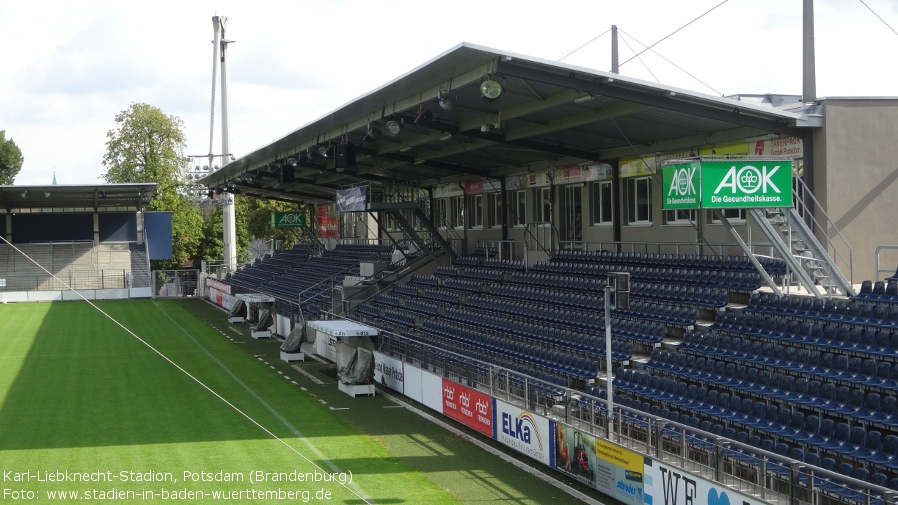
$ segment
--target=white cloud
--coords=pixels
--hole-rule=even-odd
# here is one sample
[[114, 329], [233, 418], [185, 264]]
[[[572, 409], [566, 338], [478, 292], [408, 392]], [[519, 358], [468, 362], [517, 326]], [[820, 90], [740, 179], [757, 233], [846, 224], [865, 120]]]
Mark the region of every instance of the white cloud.
[[[134, 102], [146, 102], [184, 120], [191, 155], [208, 153], [212, 75], [212, 15], [228, 16], [227, 38], [236, 41], [227, 52], [231, 86], [231, 147], [238, 156], [277, 139], [464, 41], [550, 60], [561, 58], [616, 24], [621, 29], [621, 62], [642, 49], [636, 41], [650, 45], [719, 4], [719, 0], [609, 2], [578, 0], [562, 3], [458, 0], [452, 3], [411, 0], [379, 2], [332, 0], [237, 2], [233, 0], [186, 2], [163, 0], [148, 4], [115, 1], [51, 2], [0, 2], [0, 44], [4, 49], [4, 72], [0, 74], [0, 127], [21, 147], [26, 159], [17, 184], [46, 184], [55, 168], [59, 183], [91, 183], [99, 181], [106, 131], [114, 127], [114, 116]], [[695, 77], [686, 74], [649, 50], [620, 68], [625, 75], [713, 94], [698, 78], [720, 93], [801, 93], [801, 4], [776, 0], [730, 0], [657, 45], [653, 49]], [[898, 36], [858, 0], [816, 0], [817, 91], [819, 96], [871, 95], [895, 96], [898, 73], [889, 56], [898, 50]], [[606, 70], [610, 68], [610, 34], [606, 34], [564, 59], [568, 63]], [[890, 0], [865, 0], [891, 26], [898, 27], [898, 4]]]

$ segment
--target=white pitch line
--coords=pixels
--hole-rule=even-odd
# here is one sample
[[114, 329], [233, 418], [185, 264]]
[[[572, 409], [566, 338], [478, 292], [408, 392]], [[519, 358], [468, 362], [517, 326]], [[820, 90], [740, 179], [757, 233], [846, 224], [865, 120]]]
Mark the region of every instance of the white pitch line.
[[[319, 460], [334, 472], [339, 474], [342, 470], [328, 458], [313, 444], [287, 419], [262, 398], [230, 369], [204, 346], [191, 334], [179, 324], [154, 301], [152, 302], [162, 314], [202, 351], [206, 354], [209, 359], [217, 365], [235, 382], [247, 392], [261, 405], [283, 424], [299, 440], [310, 449]], [[243, 412], [198, 380], [194, 378], [201, 385], [240, 413], [249, 420], [308, 462], [317, 467], [317, 464], [285, 441], [279, 438], [251, 417]], [[354, 483], [342, 485], [366, 503], [371, 503], [359, 485]]]
[[294, 364], [293, 368], [314, 382], [319, 385], [323, 385], [325, 383], [324, 382], [307, 372], [295, 365]]

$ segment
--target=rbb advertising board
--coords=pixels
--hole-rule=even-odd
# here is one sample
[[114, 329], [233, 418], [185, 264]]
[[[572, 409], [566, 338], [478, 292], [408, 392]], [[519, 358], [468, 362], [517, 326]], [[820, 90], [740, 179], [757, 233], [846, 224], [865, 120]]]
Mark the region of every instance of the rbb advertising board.
[[789, 207], [793, 205], [792, 186], [792, 160], [748, 160], [694, 161], [669, 164], [663, 167], [663, 209], [782, 207]]
[[493, 420], [493, 412], [494, 408], [492, 399], [489, 395], [443, 378], [443, 406], [442, 410], [443, 414], [485, 435], [494, 437]]
[[542, 417], [504, 402], [497, 399], [494, 404], [495, 408], [496, 433], [495, 437], [497, 441], [519, 452], [550, 466], [554, 466], [555, 446], [555, 439], [548, 419]]
[[645, 458], [644, 472], [644, 483], [645, 503], [653, 505], [763, 505], [766, 503], [761, 501], [693, 475], [674, 467], [669, 466], [658, 460]]

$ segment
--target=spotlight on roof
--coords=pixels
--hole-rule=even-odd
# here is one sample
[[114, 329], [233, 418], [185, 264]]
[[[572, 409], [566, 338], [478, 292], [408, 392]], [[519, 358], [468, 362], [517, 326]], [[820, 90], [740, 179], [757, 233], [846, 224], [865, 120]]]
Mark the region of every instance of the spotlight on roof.
[[293, 167], [299, 166], [298, 165], [298, 161], [295, 157], [291, 157], [286, 160], [286, 162], [287, 164]]
[[455, 99], [451, 96], [448, 91], [441, 90], [438, 94], [438, 98], [439, 104], [441, 108], [447, 111], [454, 111], [456, 107]]
[[480, 88], [481, 93], [484, 98], [490, 101], [494, 100], [500, 97], [503, 92], [503, 88], [501, 84], [491, 78], [488, 78], [481, 83]]
[[401, 132], [402, 128], [402, 123], [400, 118], [400, 121], [392, 120], [387, 121], [385, 125], [387, 130], [390, 135], [397, 135]]

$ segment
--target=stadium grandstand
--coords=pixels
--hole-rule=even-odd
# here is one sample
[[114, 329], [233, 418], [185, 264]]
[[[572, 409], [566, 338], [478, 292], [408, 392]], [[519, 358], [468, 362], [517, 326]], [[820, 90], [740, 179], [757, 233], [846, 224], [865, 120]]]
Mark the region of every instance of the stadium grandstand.
[[[377, 387], [396, 391], [536, 461], [624, 503], [719, 503], [896, 504], [898, 489], [898, 277], [888, 221], [880, 213], [896, 205], [894, 127], [898, 122], [898, 100], [884, 98], [770, 99], [780, 107], [708, 95], [463, 43], [412, 71], [202, 178], [211, 196], [226, 192], [307, 204], [301, 240], [290, 250], [277, 250], [237, 269], [200, 272], [199, 294], [228, 311], [242, 300], [265, 299], [272, 334], [285, 339], [299, 327], [311, 341], [303, 348], [324, 357], [315, 323], [345, 320], [372, 328]], [[59, 207], [82, 208], [94, 216], [88, 238], [74, 237], [60, 249], [95, 251], [107, 242], [102, 208], [60, 202]], [[20, 187], [5, 187], [6, 237], [33, 244], [43, 239], [18, 240]], [[124, 221], [129, 249], [154, 240], [142, 238], [141, 200], [136, 200]], [[714, 205], [720, 196], [704, 187], [732, 188], [731, 205]], [[694, 185], [697, 204], [683, 206]], [[47, 288], [26, 286], [22, 298]]]
[[154, 184], [55, 185], [45, 186], [0, 186], [0, 201], [4, 210], [0, 225], [0, 232], [5, 240], [0, 246], [0, 299], [4, 302], [31, 301], [49, 301], [78, 299], [73, 290], [90, 299], [151, 298], [150, 259], [171, 257], [171, 221], [169, 213], [144, 211], [156, 192]]
[[[898, 486], [898, 365], [898, 281], [887, 223], [875, 216], [897, 203], [893, 192], [895, 148], [889, 134], [872, 125], [898, 119], [898, 102], [887, 98], [715, 97], [463, 43], [427, 63], [204, 178], [207, 188], [313, 204], [313, 247], [277, 253], [213, 280], [211, 297], [224, 306], [240, 293], [267, 293], [277, 299], [278, 334], [317, 319], [347, 319], [377, 328], [375, 360], [401, 378], [381, 377], [383, 384], [627, 504], [673, 502], [690, 494], [753, 503], [895, 503]], [[746, 191], [727, 200], [702, 188], [701, 205], [679, 206], [691, 185]], [[751, 175], [775, 188], [778, 205], [754, 197]], [[861, 155], [844, 147], [862, 139], [871, 147]], [[459, 391], [469, 405], [467, 417], [455, 409]], [[611, 284], [628, 273], [629, 291]], [[724, 166], [731, 179], [713, 173]]]

